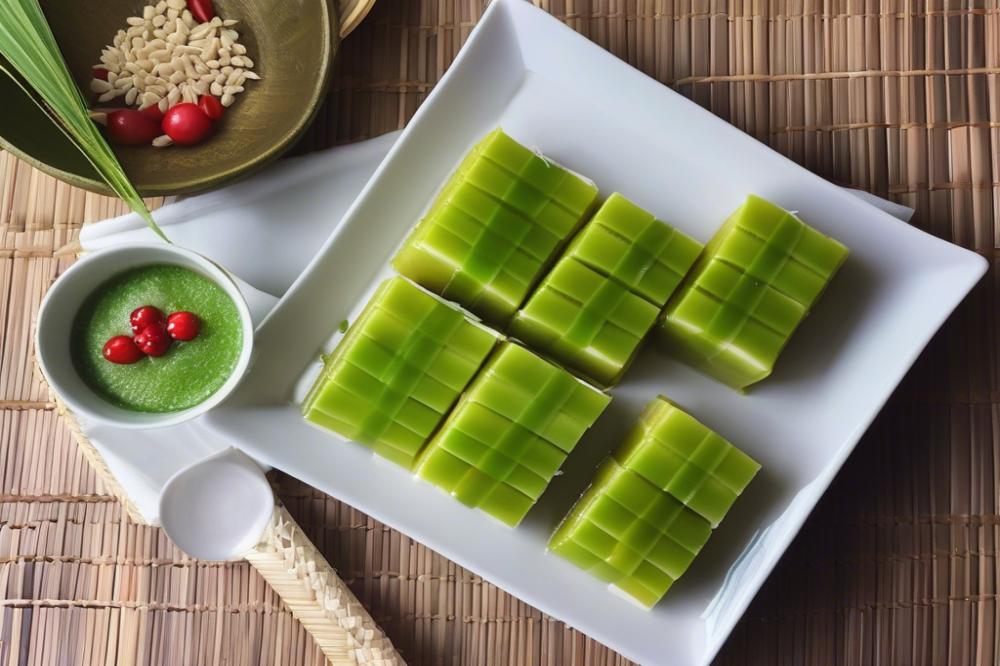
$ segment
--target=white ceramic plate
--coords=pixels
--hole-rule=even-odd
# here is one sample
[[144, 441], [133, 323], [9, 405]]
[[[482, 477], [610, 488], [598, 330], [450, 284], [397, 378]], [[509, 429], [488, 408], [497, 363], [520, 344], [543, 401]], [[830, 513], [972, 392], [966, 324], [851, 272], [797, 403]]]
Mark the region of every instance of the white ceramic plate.
[[[495, 0], [453, 65], [436, 87], [324, 247], [258, 331], [259, 359], [236, 396], [207, 417], [210, 426], [257, 458], [338, 497], [428, 545], [543, 610], [644, 664], [697, 664], [709, 662], [866, 428], [927, 342], [986, 269], [985, 259], [916, 230], [801, 168], [615, 58], [539, 10], [518, 0]], [[484, 133], [497, 126], [596, 181], [605, 195], [617, 189], [695, 237], [706, 241], [749, 191], [771, 199], [848, 245], [853, 253], [816, 309], [792, 340], [772, 377], [744, 396], [648, 347], [616, 390], [611, 406], [574, 452], [538, 506], [518, 529], [507, 529], [355, 445], [305, 424], [295, 404], [321, 350], [330, 346], [331, 334], [388, 272], [387, 262], [464, 152]], [[544, 551], [548, 534], [587, 482], [599, 460], [622, 436], [645, 403], [662, 391], [763, 463], [763, 469], [684, 576], [653, 611], [642, 611], [575, 567]]]

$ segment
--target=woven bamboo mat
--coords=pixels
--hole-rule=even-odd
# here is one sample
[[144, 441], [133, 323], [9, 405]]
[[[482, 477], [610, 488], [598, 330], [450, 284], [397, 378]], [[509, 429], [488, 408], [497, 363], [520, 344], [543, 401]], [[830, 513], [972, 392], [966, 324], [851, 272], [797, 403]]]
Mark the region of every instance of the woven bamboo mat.
[[[825, 177], [869, 190], [918, 209], [913, 224], [983, 254], [996, 265], [1000, 220], [1000, 7], [997, 0], [675, 0], [668, 2], [541, 0], [543, 7], [617, 55]], [[320, 652], [260, 576], [245, 563], [218, 565], [187, 560], [157, 529], [134, 525], [88, 466], [32, 370], [29, 325], [46, 286], [73, 260], [59, 253], [84, 223], [123, 211], [121, 205], [60, 184], [0, 153], [0, 664], [320, 664]], [[996, 664], [1000, 659], [998, 593], [1000, 530], [1000, 369], [997, 270], [993, 269], [931, 345], [868, 433], [723, 650], [721, 664]], [[397, 532], [287, 477], [276, 478], [284, 504], [413, 664], [618, 664], [624, 661], [603, 647], [502, 592]], [[344, 43], [330, 98], [298, 151], [371, 137], [404, 124], [448, 65], [482, 11], [482, 0], [380, 0], [368, 18]]]

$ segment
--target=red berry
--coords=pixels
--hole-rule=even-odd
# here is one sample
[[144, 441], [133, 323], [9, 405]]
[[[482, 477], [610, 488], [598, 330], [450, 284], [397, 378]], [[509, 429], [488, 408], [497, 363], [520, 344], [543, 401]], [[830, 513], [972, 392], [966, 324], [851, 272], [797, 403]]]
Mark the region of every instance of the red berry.
[[92, 70], [92, 74], [93, 78], [105, 81], [107, 81], [109, 77], [109, 72], [106, 68], [100, 67], [94, 67]]
[[212, 128], [212, 121], [198, 105], [191, 103], [181, 103], [172, 107], [165, 113], [162, 123], [162, 131], [172, 139], [176, 144], [189, 145], [201, 142], [210, 132]]
[[158, 104], [153, 104], [140, 110], [140, 112], [148, 117], [158, 124], [161, 123], [164, 113], [160, 111]]
[[214, 9], [211, 0], [188, 0], [187, 5], [193, 16], [199, 23], [204, 23], [212, 20], [215, 15]]
[[164, 322], [164, 317], [163, 312], [154, 306], [148, 305], [144, 305], [134, 310], [130, 316], [130, 322], [131, 328], [134, 334], [138, 334], [145, 328], [152, 325], [163, 326]]
[[172, 340], [161, 325], [150, 325], [141, 330], [134, 338], [135, 343], [142, 352], [150, 356], [158, 357], [166, 353], [171, 345]]
[[121, 109], [107, 114], [107, 131], [109, 138], [116, 143], [124, 145], [137, 145], [149, 143], [160, 134], [159, 127], [157, 123], [147, 115], [134, 109]]
[[130, 364], [138, 361], [143, 358], [144, 354], [138, 347], [133, 339], [127, 336], [119, 335], [111, 338], [106, 342], [103, 348], [103, 355], [106, 360], [116, 364]]
[[168, 316], [167, 321], [166, 331], [173, 339], [181, 341], [189, 341], [195, 338], [199, 333], [201, 324], [199, 318], [193, 313], [186, 311], [173, 312]]
[[198, 106], [213, 122], [219, 120], [223, 115], [225, 108], [215, 96], [209, 95], [203, 95], [199, 97]]

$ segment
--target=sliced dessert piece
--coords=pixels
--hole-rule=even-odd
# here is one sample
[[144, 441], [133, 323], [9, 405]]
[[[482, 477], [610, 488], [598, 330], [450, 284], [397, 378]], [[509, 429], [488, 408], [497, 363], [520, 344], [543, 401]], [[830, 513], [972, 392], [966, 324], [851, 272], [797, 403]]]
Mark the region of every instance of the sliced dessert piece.
[[844, 246], [805, 224], [793, 214], [752, 194], [708, 244], [701, 258], [669, 302], [659, 327], [666, 346], [697, 367], [736, 388], [744, 388], [770, 375], [781, 351], [804, 316], [808, 313], [848, 254]]
[[324, 359], [325, 367], [303, 403], [303, 412], [307, 420], [371, 447], [378, 454], [408, 468], [496, 345], [499, 335], [469, 318], [461, 311], [401, 277], [394, 277], [382, 283], [358, 318], [351, 326], [332, 354]]
[[597, 196], [597, 186], [514, 141], [499, 128], [480, 141], [465, 158], [392, 262], [395, 270], [494, 323], [506, 323], [568, 239], [587, 216]]
[[709, 521], [712, 527], [717, 527], [735, 501], [760, 469], [761, 465], [664, 397], [660, 395], [647, 406], [633, 430], [613, 454], [614, 459], [622, 466], [638, 474], [658, 488], [666, 492]]
[[658, 308], [662, 308], [696, 260], [703, 248], [702, 244], [664, 222], [618, 193], [612, 193], [573, 241], [565, 254], [574, 258], [647, 300]]
[[417, 462], [416, 474], [450, 493], [466, 505], [479, 508], [511, 526], [517, 525], [543, 492], [569, 453], [609, 403], [610, 397], [562, 369], [516, 344], [507, 342], [497, 350], [468, 389]]
[[667, 493], [657, 488], [640, 475], [620, 465], [609, 457], [601, 466], [591, 485], [566, 516], [550, 540], [549, 549], [631, 596], [643, 606], [652, 608], [686, 570], [711, 534], [710, 524]]
[[654, 325], [659, 314], [659, 308], [616, 281], [604, 276], [573, 257], [567, 256], [560, 260], [512, 321], [510, 328], [511, 335], [581, 373], [603, 386], [613, 385], [628, 366], [643, 339]]

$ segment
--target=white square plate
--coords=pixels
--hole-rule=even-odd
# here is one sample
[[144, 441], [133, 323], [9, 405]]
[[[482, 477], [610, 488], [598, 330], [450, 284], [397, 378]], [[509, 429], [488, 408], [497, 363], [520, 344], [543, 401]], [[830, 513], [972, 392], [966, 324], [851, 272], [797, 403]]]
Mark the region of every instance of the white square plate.
[[[257, 332], [258, 359], [238, 393], [208, 417], [210, 426], [261, 460], [347, 502], [424, 543], [530, 603], [644, 664], [699, 664], [709, 662], [866, 428], [927, 342], [986, 269], [985, 259], [910, 227], [810, 173], [620, 61], [543, 12], [519, 0], [495, 0], [452, 66], [431, 94], [324, 247]], [[389, 274], [388, 261], [465, 151], [496, 125], [595, 181], [605, 195], [617, 190], [701, 240], [707, 240], [750, 191], [786, 207], [850, 247], [852, 254], [815, 310], [793, 338], [771, 377], [744, 396], [647, 347], [614, 394], [611, 406], [570, 457], [560, 475], [520, 527], [510, 530], [353, 444], [305, 424], [295, 403], [339, 323], [353, 314], [377, 281]], [[547, 537], [610, 448], [619, 441], [644, 404], [660, 392], [670, 396], [762, 463], [763, 468], [686, 574], [652, 611], [641, 610], [570, 564], [545, 552]]]

